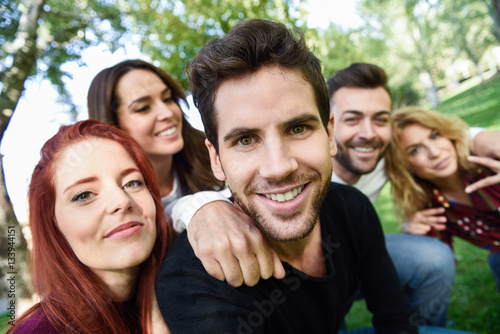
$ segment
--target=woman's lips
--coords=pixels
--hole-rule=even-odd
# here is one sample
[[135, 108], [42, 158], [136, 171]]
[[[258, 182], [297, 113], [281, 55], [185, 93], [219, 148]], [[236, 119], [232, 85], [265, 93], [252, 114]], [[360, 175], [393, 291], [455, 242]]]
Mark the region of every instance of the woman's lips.
[[137, 233], [142, 229], [143, 224], [139, 222], [135, 221], [131, 221], [120, 225], [115, 228], [106, 234], [104, 238], [111, 239], [120, 239], [128, 237]]
[[449, 158], [445, 158], [445, 159], [441, 161], [433, 167], [435, 168], [433, 169], [441, 170], [439, 169], [443, 169], [447, 167], [449, 163]]

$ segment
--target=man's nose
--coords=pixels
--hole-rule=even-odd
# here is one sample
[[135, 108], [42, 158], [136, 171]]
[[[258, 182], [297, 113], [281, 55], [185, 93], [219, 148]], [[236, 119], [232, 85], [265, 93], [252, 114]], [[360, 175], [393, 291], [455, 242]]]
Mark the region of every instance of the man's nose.
[[280, 180], [285, 178], [298, 169], [298, 163], [292, 151], [283, 139], [277, 139], [267, 143], [265, 149], [265, 153], [263, 159], [264, 161], [261, 162], [260, 175], [265, 178], [270, 179]]

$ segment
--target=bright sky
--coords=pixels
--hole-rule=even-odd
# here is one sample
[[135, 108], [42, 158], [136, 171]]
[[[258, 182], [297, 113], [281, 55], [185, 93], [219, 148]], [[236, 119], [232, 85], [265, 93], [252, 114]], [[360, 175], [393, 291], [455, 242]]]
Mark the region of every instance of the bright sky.
[[[14, 205], [14, 209], [19, 221], [27, 222], [27, 189], [32, 171], [39, 159], [39, 151], [44, 142], [55, 134], [61, 124], [68, 124], [72, 122], [67, 112], [67, 106], [57, 104], [57, 92], [48, 81], [32, 80], [26, 84], [26, 88], [11, 120], [0, 147], [0, 152], [4, 155], [3, 164], [7, 188], [10, 198]], [[67, 86], [73, 97], [74, 101], [81, 110], [78, 120], [85, 119], [89, 116], [85, 110], [87, 90], [94, 76], [103, 69], [126, 59], [140, 58], [149, 61], [150, 59], [145, 58], [136, 50], [132, 48], [112, 54], [102, 48], [96, 47], [85, 51], [83, 57], [88, 65], [83, 68], [73, 63], [65, 65], [63, 69], [73, 74], [73, 80], [67, 82]], [[327, 26], [330, 22], [349, 27], [354, 27], [360, 25], [360, 18], [355, 15], [355, 6], [358, 0], [353, 1], [339, 0], [309, 0], [311, 11], [309, 26], [322, 28]], [[199, 117], [196, 112], [192, 115], [188, 114], [195, 124], [198, 124]]]

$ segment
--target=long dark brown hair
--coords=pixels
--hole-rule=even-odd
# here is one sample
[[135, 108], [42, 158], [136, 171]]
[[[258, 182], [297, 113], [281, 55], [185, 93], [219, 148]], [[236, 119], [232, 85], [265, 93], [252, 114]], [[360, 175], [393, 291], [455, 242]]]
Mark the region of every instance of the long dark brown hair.
[[[172, 239], [171, 226], [167, 224], [160, 198], [160, 193], [156, 178], [149, 160], [137, 143], [126, 132], [96, 120], [85, 120], [69, 126], [62, 126], [56, 135], [47, 141], [41, 150], [41, 158], [33, 172], [29, 189], [29, 221], [32, 237], [31, 263], [35, 291], [42, 300], [26, 312], [16, 322], [16, 326], [30, 320], [31, 316], [41, 309], [55, 329], [63, 333], [133, 333], [138, 332], [151, 333], [151, 316], [154, 280], [163, 257]], [[102, 138], [112, 140], [122, 145], [138, 167], [153, 198], [156, 210], [156, 240], [151, 254], [141, 266], [138, 279], [136, 292], [132, 300], [126, 304], [113, 302], [107, 287], [103, 281], [97, 277], [92, 270], [79, 261], [66, 239], [59, 229], [54, 212], [56, 198], [55, 183], [55, 170], [62, 151], [77, 143], [92, 138]]]
[[[117, 111], [120, 102], [116, 93], [116, 87], [120, 78], [132, 70], [141, 69], [149, 71], [155, 74], [170, 88], [173, 98], [178, 104], [182, 101], [186, 102], [186, 97], [180, 85], [166, 72], [145, 61], [139, 60], [126, 60], [103, 70], [93, 79], [89, 89], [87, 98], [89, 117], [119, 127], [117, 116]], [[173, 156], [173, 166], [180, 178], [182, 186], [191, 192], [223, 188], [224, 183], [216, 179], [211, 170], [209, 155], [204, 143], [206, 137], [204, 133], [192, 127], [183, 113], [182, 126], [182, 134], [184, 141], [184, 148]]]

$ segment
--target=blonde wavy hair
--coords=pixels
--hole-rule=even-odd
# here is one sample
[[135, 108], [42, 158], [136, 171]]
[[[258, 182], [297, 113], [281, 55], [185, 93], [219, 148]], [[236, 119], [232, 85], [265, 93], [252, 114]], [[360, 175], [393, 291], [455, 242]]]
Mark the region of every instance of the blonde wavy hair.
[[393, 200], [398, 214], [402, 221], [410, 217], [417, 211], [425, 208], [430, 199], [423, 185], [425, 181], [419, 178], [411, 172], [408, 156], [407, 152], [403, 149], [399, 140], [401, 134], [404, 128], [413, 124], [417, 124], [435, 130], [452, 141], [457, 153], [459, 171], [463, 173], [471, 171], [476, 166], [466, 159], [471, 153], [471, 141], [468, 132], [468, 126], [459, 116], [448, 116], [435, 111], [413, 106], [402, 108], [392, 113], [392, 135], [391, 142], [385, 154], [386, 162], [386, 170], [388, 177], [392, 184], [392, 190]]

